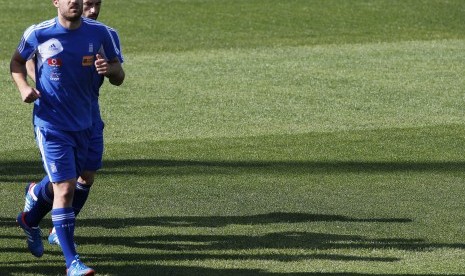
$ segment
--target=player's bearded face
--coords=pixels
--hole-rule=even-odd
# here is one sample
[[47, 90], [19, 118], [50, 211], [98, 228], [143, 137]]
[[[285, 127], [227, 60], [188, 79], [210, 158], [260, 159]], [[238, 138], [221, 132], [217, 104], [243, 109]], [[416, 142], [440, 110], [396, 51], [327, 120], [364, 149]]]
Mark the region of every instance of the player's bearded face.
[[57, 2], [60, 15], [67, 20], [72, 21], [76, 21], [80, 19], [83, 12], [83, 0], [54, 0], [57, 1]]
[[96, 20], [97, 20], [99, 13], [101, 5], [102, 0], [83, 0], [83, 12], [82, 16]]

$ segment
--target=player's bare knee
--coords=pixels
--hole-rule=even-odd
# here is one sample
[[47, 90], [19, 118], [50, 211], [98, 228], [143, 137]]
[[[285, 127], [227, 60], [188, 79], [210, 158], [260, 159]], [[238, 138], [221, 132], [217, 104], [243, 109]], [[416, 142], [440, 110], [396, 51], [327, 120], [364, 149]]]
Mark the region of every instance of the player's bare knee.
[[54, 195], [55, 198], [60, 198], [65, 201], [69, 201], [73, 199], [75, 187], [75, 181], [62, 181], [64, 182], [53, 183], [53, 187]]
[[84, 185], [88, 185], [89, 186], [93, 185], [95, 177], [95, 172], [93, 171], [84, 171], [78, 179], [78, 182]]

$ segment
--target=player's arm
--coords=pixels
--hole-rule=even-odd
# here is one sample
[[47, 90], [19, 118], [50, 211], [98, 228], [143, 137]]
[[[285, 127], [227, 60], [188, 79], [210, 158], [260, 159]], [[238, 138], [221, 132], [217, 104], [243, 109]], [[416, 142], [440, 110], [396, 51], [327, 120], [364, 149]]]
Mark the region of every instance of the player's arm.
[[124, 81], [125, 77], [125, 73], [119, 60], [116, 56], [113, 60], [108, 61], [109, 67], [108, 74], [105, 76], [108, 77], [110, 83], [117, 86], [121, 85]]
[[29, 60], [26, 62], [27, 75], [35, 82], [36, 82], [35, 75], [35, 58], [33, 58]]
[[22, 58], [19, 52], [16, 50], [11, 59], [10, 64], [10, 72], [15, 83], [21, 95], [23, 102], [30, 103], [34, 102], [38, 98], [40, 97], [40, 92], [29, 85], [27, 81], [27, 75], [26, 60]]
[[119, 60], [117, 56], [113, 60], [106, 61], [101, 55], [97, 54], [97, 58], [95, 62], [95, 66], [98, 73], [108, 78], [110, 83], [117, 86], [121, 85], [124, 81], [125, 77], [125, 73]]

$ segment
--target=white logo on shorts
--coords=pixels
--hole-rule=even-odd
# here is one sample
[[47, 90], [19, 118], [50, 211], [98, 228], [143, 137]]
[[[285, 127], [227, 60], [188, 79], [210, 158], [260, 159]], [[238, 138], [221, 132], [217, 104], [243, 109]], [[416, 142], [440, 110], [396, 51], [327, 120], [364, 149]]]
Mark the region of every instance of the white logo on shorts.
[[57, 168], [55, 163], [53, 162], [51, 163], [50, 164], [50, 169], [52, 173], [56, 173], [57, 172]]

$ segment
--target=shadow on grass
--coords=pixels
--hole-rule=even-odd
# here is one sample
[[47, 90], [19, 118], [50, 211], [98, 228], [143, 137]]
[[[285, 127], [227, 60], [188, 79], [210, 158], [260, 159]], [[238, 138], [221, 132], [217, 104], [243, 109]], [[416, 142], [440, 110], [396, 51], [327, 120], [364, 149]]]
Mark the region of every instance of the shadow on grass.
[[[117, 276], [129, 275], [134, 276], [149, 276], [156, 275], [162, 276], [166, 275], [175, 276], [240, 276], [263, 275], [275, 276], [276, 275], [309, 276], [314, 276], [318, 275], [323, 276], [377, 276], [386, 275], [388, 274], [378, 274], [352, 273], [348, 272], [342, 273], [315, 272], [303, 273], [277, 273], [267, 272], [263, 270], [255, 269], [217, 269], [191, 266], [193, 267], [177, 266], [155, 265], [132, 265], [115, 268], [114, 266], [104, 265], [92, 268], [96, 269], [97, 275], [102, 275], [99, 273], [105, 273]], [[11, 267], [5, 268], [0, 266], [0, 275], [4, 276], [17, 275], [23, 273], [36, 273], [40, 275], [63, 275], [63, 268], [59, 268], [45, 264], [31, 267], [27, 271], [18, 267]], [[463, 276], [464, 274], [435, 274], [390, 274], [388, 275], [406, 276]]]
[[[261, 275], [260, 270], [244, 269], [217, 269], [197, 267], [173, 266], [151, 265], [142, 265], [127, 265], [120, 267], [105, 265], [94, 267], [92, 268], [96, 269], [97, 275], [128, 275], [141, 276], [164, 275], [170, 275], [175, 276], [179, 275], [194, 276], [216, 276], [223, 275], [227, 276], [232, 275]], [[45, 264], [40, 265], [36, 265], [26, 269], [18, 267], [2, 267], [0, 264], [0, 275], [4, 276], [17, 275], [21, 275], [25, 273], [35, 273], [41, 275], [64, 275], [64, 268], [60, 268]]]
[[[218, 269], [193, 266], [188, 267], [180, 265], [179, 266], [153, 265], [137, 264], [139, 265], [126, 265], [119, 267], [108, 265], [103, 265], [93, 266], [98, 275], [110, 275], [121, 276], [125, 275], [138, 276], [149, 276], [156, 275], [163, 276], [167, 275], [174, 276], [240, 276], [263, 275], [267, 275], [271, 276], [278, 275], [307, 276], [313, 276], [317, 275], [324, 276], [376, 276], [386, 275], [388, 274], [377, 274], [353, 273], [349, 272], [339, 273], [320, 272], [294, 273], [275, 273], [257, 269]], [[0, 275], [4, 276], [19, 275], [27, 273], [36, 273], [33, 275], [63, 275], [64, 268], [42, 262], [25, 268], [14, 266], [14, 262], [7, 267], [3, 267], [0, 263]], [[388, 275], [406, 276], [457, 276], [465, 274], [416, 274], [390, 274]]]
[[168, 160], [143, 159], [139, 160], [113, 160], [105, 161], [105, 166], [101, 173], [106, 174], [124, 174], [133, 175], [133, 174], [170, 176], [168, 175], [227, 174], [235, 174], [239, 171], [249, 171], [258, 172], [266, 174], [299, 173], [337, 173], [358, 172], [362, 173], [385, 172], [401, 172], [405, 171], [420, 172], [432, 171], [437, 172], [465, 172], [465, 162], [388, 162], [344, 161], [206, 161], [184, 160]]
[[[410, 223], [411, 219], [399, 218], [355, 218], [337, 215], [294, 213], [271, 213], [246, 216], [198, 216], [127, 218], [79, 219], [77, 227], [99, 227], [108, 229], [108, 235], [103, 236], [77, 237], [77, 242], [83, 246], [96, 245], [129, 249], [119, 253], [86, 254], [90, 264], [94, 265], [98, 272], [113, 275], [279, 275], [256, 269], [219, 269], [199, 267], [194, 265], [165, 266], [159, 263], [168, 262], [189, 262], [219, 260], [236, 262], [239, 267], [241, 261], [252, 260], [286, 262], [312, 260], [388, 262], [398, 262], [399, 258], [386, 257], [307, 253], [297, 254], [285, 254], [286, 250], [297, 249], [301, 252], [307, 250], [356, 249], [394, 249], [416, 251], [443, 248], [465, 249], [465, 244], [445, 244], [429, 243], [419, 239], [372, 239], [361, 236], [302, 232], [279, 232], [255, 236], [206, 234], [202, 235], [160, 235], [130, 236], [112, 235], [112, 231], [135, 226], [174, 227], [201, 227], [216, 228], [234, 224], [245, 225], [256, 225], [278, 223], [324, 222], [385, 223]], [[396, 172], [409, 171], [464, 172], [465, 162], [335, 162], [289, 161], [264, 162], [256, 161], [194, 161], [142, 159], [144, 160], [128, 160], [106, 161], [102, 174], [159, 175], [233, 174], [250, 171], [271, 174], [293, 173]], [[24, 183], [39, 179], [43, 172], [39, 162], [0, 162], [0, 182]], [[62, 262], [53, 263], [39, 262], [30, 267], [25, 267], [23, 263], [16, 263], [12, 261], [0, 261], [0, 275], [35, 273], [50, 275], [63, 275]], [[289, 275], [365, 275], [356, 273], [326, 273], [285, 273]], [[28, 254], [26, 248], [0, 248], [1, 253]], [[0, 227], [15, 227], [14, 218], [0, 218]], [[25, 239], [18, 230], [18, 235], [0, 235], [0, 240]], [[248, 250], [271, 250], [279, 253], [251, 254], [243, 254]], [[140, 248], [142, 252], [151, 250], [162, 253], [132, 254], [127, 252], [138, 252]], [[43, 223], [51, 226], [51, 221], [47, 218]], [[225, 254], [211, 252], [227, 250]], [[60, 256], [59, 252], [55, 251], [51, 253]]]
[[[166, 235], [122, 236], [117, 229], [141, 226], [156, 226], [177, 227], [181, 225], [189, 227], [217, 227], [233, 224], [256, 225], [270, 223], [287, 223], [320, 221], [333, 222], [380, 223], [411, 223], [410, 219], [386, 218], [361, 219], [335, 215], [324, 215], [297, 213], [271, 213], [248, 216], [174, 217], [159, 217], [115, 219], [78, 219], [78, 227], [104, 227], [110, 230], [103, 236], [76, 237], [76, 241], [84, 248], [89, 245], [110, 249], [105, 253], [86, 253], [85, 258], [98, 272], [113, 275], [282, 275], [278, 273], [270, 273], [264, 270], [254, 269], [220, 269], [200, 267], [185, 262], [220, 261], [233, 262], [240, 267], [242, 261], [260, 261], [286, 262], [320, 260], [355, 262], [398, 262], [401, 258], [377, 256], [367, 256], [321, 253], [317, 250], [332, 250], [343, 249], [350, 250], [367, 249], [371, 250], [394, 249], [412, 251], [418, 251], [444, 248], [465, 249], [465, 244], [450, 244], [428, 243], [421, 239], [411, 239], [391, 238], [375, 239], [362, 236], [305, 232], [279, 232], [260, 235], [222, 235], [206, 229], [205, 234], [198, 235], [174, 234]], [[46, 263], [34, 258], [30, 266], [24, 266], [24, 262], [0, 261], [0, 275], [9, 275], [33, 272], [48, 275], [59, 275], [63, 270], [61, 262]], [[1, 252], [7, 254], [28, 254], [26, 248], [9, 247], [1, 248]], [[25, 238], [18, 230], [18, 235], [0, 235], [0, 240], [18, 240], [14, 244]], [[285, 273], [289, 275], [363, 275], [365, 274], [349, 273], [340, 274], [334, 273], [322, 274], [312, 273]], [[1, 227], [14, 227], [14, 218], [0, 218]], [[173, 266], [160, 265], [167, 261], [181, 264]], [[62, 254], [55, 250], [46, 253], [58, 257]], [[260, 253], [248, 253], [249, 250], [256, 250]], [[119, 248], [119, 252], [112, 252], [112, 248]], [[289, 254], [286, 250], [295, 250]], [[132, 252], [150, 252], [148, 253], [130, 253]], [[44, 223], [51, 223], [48, 219]], [[0, 244], [9, 244], [1, 241]]]
[[[413, 221], [407, 218], [356, 218], [339, 215], [313, 214], [306, 213], [272, 212], [273, 213], [238, 216], [168, 216], [150, 217], [128, 218], [99, 218], [95, 219], [79, 218], [77, 223], [79, 227], [99, 227], [111, 229], [115, 229], [138, 226], [153, 226], [176, 227], [210, 227], [208, 228], [222, 227], [230, 225], [260, 225], [278, 223], [294, 223], [317, 222], [349, 222], [372, 223], [408, 223]], [[11, 226], [16, 227], [15, 218], [4, 218], [0, 217], [0, 227], [6, 227]], [[46, 218], [41, 222], [45, 225], [52, 225], [51, 219]]]
[[[356, 235], [349, 235], [303, 232], [291, 231], [293, 232], [279, 232], [253, 236], [245, 235], [234, 235], [196, 234], [190, 235], [186, 234], [164, 235], [150, 235], [133, 237], [117, 236], [76, 237], [76, 241], [80, 244], [85, 245], [120, 246], [132, 248], [178, 252], [172, 256], [176, 259], [181, 256], [185, 256], [186, 260], [205, 259], [202, 255], [204, 251], [217, 251], [226, 250], [230, 251], [259, 250], [325, 250], [344, 249], [351, 250], [368, 249], [373, 250], [392, 249], [410, 251], [424, 251], [445, 248], [465, 250], [465, 244], [459, 243], [431, 243], [421, 239], [389, 238], [374, 239]], [[348, 261], [376, 261], [387, 262], [398, 261], [398, 258], [376, 257], [363, 257], [321, 254], [283, 255], [278, 254], [266, 255], [246, 255], [248, 259], [287, 261], [296, 261], [306, 259], [318, 259]], [[207, 254], [206, 259], [244, 259], [242, 254], [211, 255]], [[197, 252], [192, 255], [178, 254], [187, 251]], [[162, 260], [168, 260], [161, 256]]]
[[[206, 161], [184, 160], [140, 159], [130, 159], [126, 160], [105, 160], [104, 167], [98, 174], [119, 175], [119, 174], [136, 175], [162, 176], [177, 175], [196, 175], [201, 174], [206, 175], [237, 174], [237, 172], [251, 171], [268, 174], [297, 173], [337, 173], [358, 172], [362, 173], [385, 172], [401, 172], [405, 171], [418, 172], [465, 172], [465, 162], [400, 162], [336, 161]], [[44, 174], [40, 161], [0, 161], [0, 182], [26, 183], [32, 181], [40, 180]]]
[[[264, 270], [256, 269], [222, 269], [208, 268], [196, 266], [187, 266], [179, 265], [175, 266], [159, 265], [150, 265], [142, 264], [132, 265], [114, 266], [106, 264], [92, 266], [96, 271], [98, 275], [106, 275], [125, 276], [129, 275], [134, 276], [150, 276], [155, 275], [163, 276], [167, 275], [174, 276], [238, 276], [267, 275], [271, 276], [278, 275], [309, 276], [314, 276], [318, 275], [323, 276], [375, 276], [387, 275], [408, 276], [463, 276], [464, 274], [417, 274], [404, 274], [406, 273], [392, 274], [354, 273], [348, 272], [340, 273], [320, 272], [292, 273], [288, 272], [284, 273], [278, 273], [268, 272]], [[24, 268], [10, 264], [6, 268], [0, 264], [0, 275], [4, 276], [19, 275], [27, 273], [36, 273], [33, 275], [63, 275], [64, 268], [45, 263], [41, 263], [27, 268]]]

